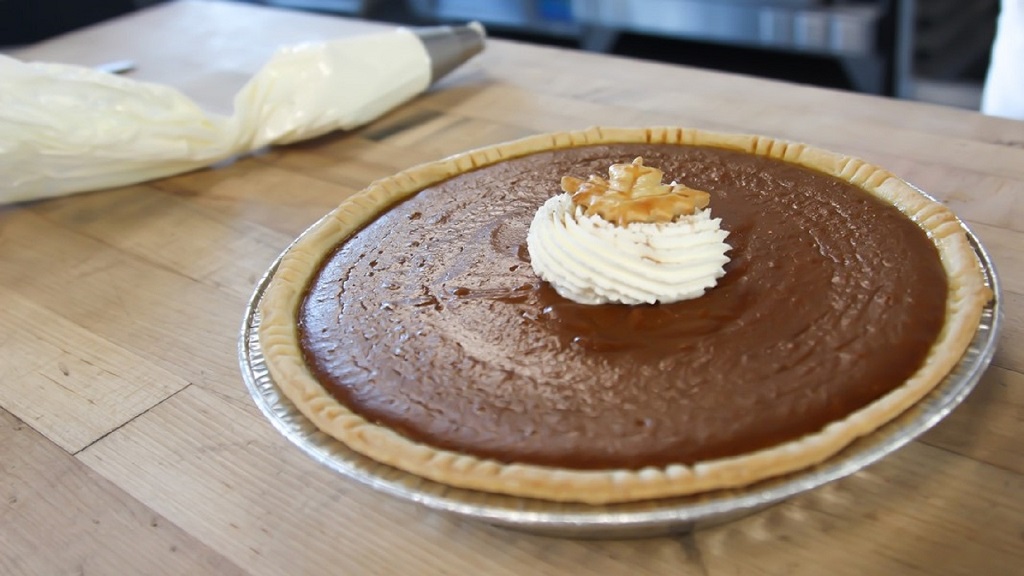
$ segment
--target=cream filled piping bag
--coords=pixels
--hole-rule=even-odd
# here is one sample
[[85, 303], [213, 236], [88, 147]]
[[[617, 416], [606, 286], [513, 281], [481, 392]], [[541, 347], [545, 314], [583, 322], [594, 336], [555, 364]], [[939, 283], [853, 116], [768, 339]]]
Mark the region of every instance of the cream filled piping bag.
[[173, 87], [138, 81], [83, 67], [48, 63], [25, 63], [0, 54], [0, 204], [45, 198], [136, 183], [205, 167], [265, 146], [297, 142], [333, 131], [352, 129], [367, 123], [425, 90], [429, 85], [483, 49], [484, 31], [478, 24], [468, 26], [401, 29], [388, 32], [282, 48], [236, 93], [232, 116], [210, 114]]

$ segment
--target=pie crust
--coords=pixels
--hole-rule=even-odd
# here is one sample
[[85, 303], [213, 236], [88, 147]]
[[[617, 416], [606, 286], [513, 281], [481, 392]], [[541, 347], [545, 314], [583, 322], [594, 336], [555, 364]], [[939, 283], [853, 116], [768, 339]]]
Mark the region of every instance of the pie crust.
[[[442, 160], [417, 166], [376, 182], [350, 198], [308, 230], [284, 254], [259, 306], [261, 317], [259, 335], [269, 372], [281, 390], [316, 427], [363, 455], [418, 476], [455, 487], [549, 500], [603, 504], [668, 497], [738, 487], [815, 465], [907, 410], [936, 386], [958, 362], [975, 333], [985, 304], [993, 297], [959, 220], [952, 212], [887, 171], [864, 161], [802, 144], [753, 135], [731, 134], [672, 127], [639, 129], [596, 127], [583, 131], [546, 134], [462, 153]], [[720, 147], [783, 160], [840, 178], [892, 204], [927, 233], [937, 249], [948, 278], [945, 324], [920, 369], [906, 382], [878, 400], [810, 435], [756, 452], [689, 465], [677, 464], [633, 470], [576, 470], [517, 463], [507, 464], [436, 448], [413, 441], [385, 427], [367, 421], [331, 396], [307, 367], [300, 346], [297, 313], [307, 287], [325, 257], [332, 249], [396, 202], [455, 175], [512, 158], [553, 149], [611, 143], [656, 143]]]

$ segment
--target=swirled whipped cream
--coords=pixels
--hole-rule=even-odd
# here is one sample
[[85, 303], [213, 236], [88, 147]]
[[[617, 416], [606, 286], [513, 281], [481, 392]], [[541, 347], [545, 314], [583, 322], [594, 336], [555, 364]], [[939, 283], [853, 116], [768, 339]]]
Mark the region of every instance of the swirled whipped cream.
[[711, 217], [706, 193], [675, 184], [661, 185], [661, 171], [642, 164], [639, 157], [631, 164], [614, 165], [610, 170], [610, 182], [593, 175], [586, 181], [568, 177], [561, 182], [565, 192], [546, 201], [537, 212], [529, 229], [527, 243], [534, 271], [564, 297], [583, 304], [620, 303], [624, 304], [667, 303], [700, 297], [724, 275], [730, 247], [725, 241], [728, 232], [720, 228], [720, 219]]

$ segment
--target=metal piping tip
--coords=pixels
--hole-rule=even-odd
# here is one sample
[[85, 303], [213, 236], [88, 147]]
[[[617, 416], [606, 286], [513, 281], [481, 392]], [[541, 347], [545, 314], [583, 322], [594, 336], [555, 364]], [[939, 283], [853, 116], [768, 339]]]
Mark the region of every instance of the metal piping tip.
[[411, 30], [422, 42], [431, 61], [431, 83], [437, 81], [468, 60], [473, 56], [483, 50], [486, 33], [484, 27], [478, 22], [472, 22], [467, 25], [457, 26], [444, 26], [412, 28]]

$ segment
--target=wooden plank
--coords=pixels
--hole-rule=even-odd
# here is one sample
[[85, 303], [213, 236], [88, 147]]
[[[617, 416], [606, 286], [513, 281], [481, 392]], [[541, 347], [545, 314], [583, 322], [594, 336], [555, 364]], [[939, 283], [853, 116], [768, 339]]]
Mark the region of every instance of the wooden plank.
[[493, 122], [427, 111], [411, 109], [407, 112], [385, 118], [354, 134], [324, 139], [315, 146], [292, 146], [276, 149], [260, 159], [277, 167], [358, 190], [381, 178], [387, 177], [417, 164], [439, 160], [452, 154], [491, 144], [520, 138], [535, 133], [530, 130]]
[[[926, 129], [929, 134], [954, 139], [966, 138], [1008, 148], [1024, 148], [1024, 124], [980, 115], [976, 112], [813, 86], [654, 62], [609, 57], [559, 48], [492, 41], [485, 55], [463, 67], [463, 73], [474, 79], [480, 76], [497, 77], [502, 81], [537, 94], [570, 96], [576, 99], [612, 103], [628, 103], [638, 108], [648, 108], [652, 101], [677, 106], [681, 104], [722, 102], [725, 109], [715, 116], [725, 118], [753, 111], [769, 116], [780, 110], [791, 111], [794, 125], [825, 116], [841, 117], [849, 126], [866, 125], [886, 126], [885, 133], [892, 127]], [[758, 125], [755, 117], [749, 127]]]
[[710, 574], [833, 575], [892, 574], [1009, 574], [1024, 563], [1024, 475], [972, 460], [941, 449], [914, 443], [879, 463], [848, 478], [793, 499], [757, 515], [721, 527], [696, 533], [697, 546]]
[[[676, 573], [684, 566], [706, 566], [710, 574], [753, 573], [813, 573], [860, 574], [875, 568], [926, 573], [937, 553], [950, 568], [983, 567], [992, 574], [1023, 561], [1019, 521], [1024, 515], [1024, 475], [923, 445], [912, 445], [880, 464], [850, 478], [741, 521], [697, 533], [694, 545], [682, 539], [661, 538], [625, 543], [584, 542], [528, 536], [443, 517], [388, 498], [332, 476], [276, 437], [274, 431], [193, 386], [84, 452], [82, 459], [130, 492], [255, 574], [280, 572], [296, 561], [305, 574], [328, 572], [341, 561], [348, 571], [437, 573], [468, 570], [502, 574], [506, 565], [535, 574], [583, 568], [607, 573]], [[967, 541], [950, 550], [947, 535], [983, 532], [1002, 536]], [[303, 541], [303, 559], [276, 544], [280, 541]], [[383, 550], [385, 540], [404, 542], [400, 549]]]
[[216, 395], [192, 386], [80, 453], [83, 462], [252, 574], [496, 574], [558, 574], [579, 571], [604, 574], [669, 574], [696, 567], [683, 548], [669, 538], [618, 543], [586, 542], [527, 535], [442, 515], [387, 496], [340, 477], [310, 459], [280, 436], [269, 424]]
[[387, 135], [435, 118], [437, 114], [432, 113], [428, 116], [409, 114], [390, 115], [359, 132], [347, 134], [336, 134], [322, 138], [311, 144], [299, 144], [275, 148], [257, 159], [280, 169], [291, 171], [312, 178], [339, 185], [350, 191], [359, 191], [373, 181], [388, 176], [417, 164], [438, 159], [437, 155], [420, 149], [396, 146], [388, 142]]
[[967, 223], [978, 237], [981, 243], [994, 261], [1002, 290], [1024, 296], [1024, 239], [1024, 233], [972, 222]]
[[697, 127], [727, 129], [730, 124], [717, 121], [710, 116], [700, 121], [694, 117], [660, 111], [651, 111], [617, 102], [607, 103], [586, 101], [559, 94], [539, 94], [498, 82], [488, 84], [463, 86], [421, 96], [415, 104], [441, 112], [517, 127], [535, 132], [549, 132], [582, 129], [595, 125], [630, 126], [661, 125], [688, 125]]
[[965, 402], [939, 425], [922, 438], [923, 442], [1008, 470], [1024, 475], [1024, 453], [1018, 431], [1024, 428], [1024, 374], [994, 367], [989, 370]]
[[[0, 286], [77, 325], [89, 332], [188, 382], [212, 387], [240, 399], [245, 398], [235, 361], [237, 340], [247, 298], [208, 287], [176, 272], [152, 264], [109, 245], [62, 228], [26, 211], [20, 211], [16, 217], [0, 220]], [[205, 250], [218, 251], [217, 243], [211, 243]]]
[[247, 298], [268, 265], [292, 239], [290, 235], [276, 232], [240, 219], [232, 212], [207, 208], [179, 195], [169, 194], [147, 186], [133, 186], [113, 190], [60, 199], [33, 206], [32, 211], [59, 226], [91, 238], [160, 267], [189, 278], [201, 284]]
[[449, 155], [524, 137], [535, 133], [535, 131], [508, 123], [464, 117], [454, 113], [447, 113], [437, 116], [426, 122], [409, 124], [394, 121], [377, 123], [364, 132], [366, 138], [382, 141], [401, 150], [403, 157], [425, 156], [430, 160], [439, 160]]
[[146, 361], [134, 354], [37, 305], [27, 298], [0, 286], [0, 301], [5, 303], [0, 309], [0, 363], [4, 368], [4, 386], [0, 387], [0, 405], [68, 452], [74, 453], [186, 386], [186, 381]]
[[297, 235], [355, 191], [341, 185], [280, 168], [253, 158], [245, 158], [225, 169], [216, 168], [201, 170], [151, 183], [159, 190], [187, 198], [204, 209], [252, 223], [289, 236]]
[[1020, 373], [1024, 373], [1024, 295], [1011, 292], [1003, 293], [1002, 306], [1004, 315], [1002, 336], [997, 346], [993, 364], [1000, 367]]
[[152, 511], [80, 463], [9, 413], [0, 409], [0, 573], [9, 575], [54, 574], [216, 574], [227, 575], [243, 573], [237, 566], [159, 514]]

